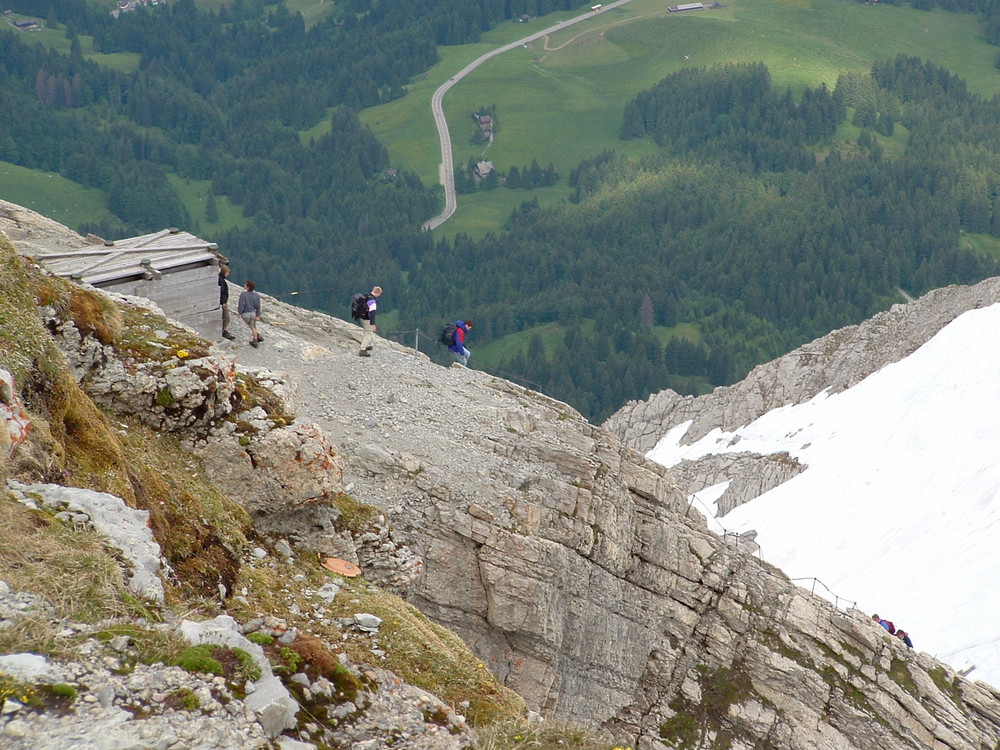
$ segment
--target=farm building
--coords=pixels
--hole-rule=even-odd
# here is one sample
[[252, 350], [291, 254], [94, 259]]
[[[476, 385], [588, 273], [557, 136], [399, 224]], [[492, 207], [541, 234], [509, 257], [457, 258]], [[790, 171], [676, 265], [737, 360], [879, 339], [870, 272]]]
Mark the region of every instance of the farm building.
[[676, 5], [668, 5], [668, 12], [680, 12], [694, 10], [704, 9], [705, 5], [701, 1], [696, 3], [691, 3]]
[[215, 244], [176, 229], [166, 229], [157, 233], [63, 250], [45, 250], [27, 253], [54, 274], [118, 293], [148, 298], [157, 304], [167, 316], [199, 331], [212, 330], [219, 327], [218, 286], [218, 265], [220, 261]]

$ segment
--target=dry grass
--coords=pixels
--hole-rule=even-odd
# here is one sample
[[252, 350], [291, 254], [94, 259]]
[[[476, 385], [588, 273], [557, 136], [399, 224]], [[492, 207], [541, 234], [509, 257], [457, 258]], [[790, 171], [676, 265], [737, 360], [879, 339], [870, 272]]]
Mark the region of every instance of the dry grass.
[[77, 329], [84, 335], [91, 335], [104, 345], [113, 344], [120, 336], [124, 328], [124, 319], [117, 306], [106, 297], [84, 289], [75, 288], [70, 292], [69, 312]]
[[[128, 592], [123, 573], [118, 563], [96, 534], [71, 528], [40, 511], [33, 511], [4, 495], [0, 500], [0, 580], [6, 581], [15, 592], [25, 591], [42, 596], [54, 608], [56, 617], [76, 622], [93, 623], [109, 618], [136, 614], [135, 601]], [[40, 613], [16, 621], [12, 628], [0, 630], [0, 652], [27, 650], [58, 656], [72, 657], [72, 644], [58, 635], [59, 625], [46, 614]]]
[[0, 233], [0, 366], [10, 371], [19, 387], [25, 383], [34, 370], [40, 369], [51, 374], [57, 371], [61, 358], [56, 352], [47, 333], [40, 324], [35, 308], [36, 301], [31, 292], [34, 280], [44, 278], [40, 271], [33, 269], [18, 256], [7, 238]]

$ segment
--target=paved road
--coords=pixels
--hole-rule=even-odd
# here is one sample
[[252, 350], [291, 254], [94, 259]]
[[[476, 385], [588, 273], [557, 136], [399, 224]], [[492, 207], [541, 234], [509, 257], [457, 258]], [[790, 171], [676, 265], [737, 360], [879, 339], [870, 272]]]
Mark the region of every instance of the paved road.
[[603, 12], [626, 4], [632, 0], [618, 0], [603, 6], [599, 12], [592, 11], [556, 24], [543, 30], [502, 46], [483, 55], [469, 64], [439, 87], [432, 96], [431, 107], [439, 136], [441, 151], [441, 162], [439, 168], [439, 178], [445, 192], [445, 207], [443, 212], [427, 221], [422, 227], [427, 230], [432, 230], [446, 221], [454, 214], [457, 207], [457, 200], [454, 184], [454, 171], [451, 140], [442, 105], [444, 95], [463, 78], [488, 60], [510, 50], [585, 20], [591, 19]]

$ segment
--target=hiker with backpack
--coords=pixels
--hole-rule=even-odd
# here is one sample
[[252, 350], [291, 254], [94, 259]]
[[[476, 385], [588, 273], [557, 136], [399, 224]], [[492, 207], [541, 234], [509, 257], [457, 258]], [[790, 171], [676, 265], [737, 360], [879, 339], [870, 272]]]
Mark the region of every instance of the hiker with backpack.
[[361, 324], [363, 329], [363, 334], [361, 339], [359, 355], [363, 357], [371, 357], [370, 352], [373, 348], [374, 333], [377, 329], [375, 323], [375, 316], [377, 308], [377, 298], [382, 294], [381, 286], [374, 286], [369, 294], [356, 293], [352, 299], [351, 311], [353, 319]]
[[458, 320], [448, 329], [452, 329], [451, 336], [451, 343], [446, 346], [454, 355], [457, 361], [463, 366], [467, 366], [468, 360], [471, 355], [470, 351], [464, 345], [466, 333], [473, 327], [473, 322], [470, 318], [466, 320]]
[[891, 635], [895, 635], [896, 631], [894, 624], [890, 621], [882, 618], [877, 614], [873, 614], [872, 619], [877, 622], [884, 629]]
[[251, 330], [250, 345], [256, 349], [263, 340], [257, 330], [257, 322], [261, 320], [261, 302], [260, 295], [255, 290], [255, 282], [251, 280], [246, 280], [244, 290], [240, 295], [238, 301], [238, 313]]

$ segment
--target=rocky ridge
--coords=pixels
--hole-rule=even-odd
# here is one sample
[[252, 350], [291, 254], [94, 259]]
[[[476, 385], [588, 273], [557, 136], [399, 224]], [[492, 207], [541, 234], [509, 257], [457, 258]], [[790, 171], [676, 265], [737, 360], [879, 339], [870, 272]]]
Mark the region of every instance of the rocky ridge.
[[[685, 493], [667, 471], [650, 463], [612, 432], [589, 424], [567, 405], [472, 369], [439, 367], [411, 350], [379, 339], [370, 359], [357, 357], [359, 328], [265, 297], [264, 345], [253, 350], [243, 340], [216, 343], [196, 365], [173, 364], [204, 375], [204, 388], [216, 393], [226, 373], [251, 374], [279, 389], [295, 420], [276, 428], [272, 413], [259, 414], [241, 452], [230, 448], [235, 434], [208, 418], [205, 431], [179, 417], [172, 422], [213, 479], [240, 501], [260, 528], [294, 548], [352, 558], [370, 581], [390, 588], [462, 637], [501, 681], [543, 715], [589, 726], [633, 747], [830, 748], [993, 748], [1000, 739], [1000, 694], [989, 685], [965, 680], [931, 658], [887, 637], [861, 612], [843, 611], [797, 587], [746, 549], [711, 534], [697, 514], [688, 515]], [[124, 386], [113, 352], [103, 350], [74, 372], [93, 399], [111, 409], [154, 410], [163, 386]], [[383, 511], [385, 521], [360, 536], [338, 530], [334, 511], [322, 502], [339, 478], [348, 494]], [[85, 337], [60, 328], [63, 349], [93, 347]], [[31, 234], [30, 220], [20, 213], [18, 231]], [[226, 589], [224, 595], [234, 607], [240, 592]]]
[[[717, 427], [725, 432], [749, 423], [777, 407], [807, 402], [824, 390], [834, 394], [849, 388], [888, 364], [904, 359], [962, 313], [989, 305], [1000, 299], [1000, 278], [991, 278], [972, 286], [953, 286], [935, 290], [907, 304], [898, 304], [863, 323], [838, 329], [773, 361], [754, 368], [743, 381], [700, 397], [682, 396], [668, 389], [642, 400], [628, 402], [602, 425], [640, 453], [647, 454], [668, 431], [690, 421], [681, 444], [692, 444]], [[795, 476], [804, 468], [787, 455], [763, 456], [750, 453], [736, 453], [694, 461], [684, 461], [670, 469], [678, 484], [688, 495], [725, 480], [731, 484], [718, 502], [720, 515]]]

